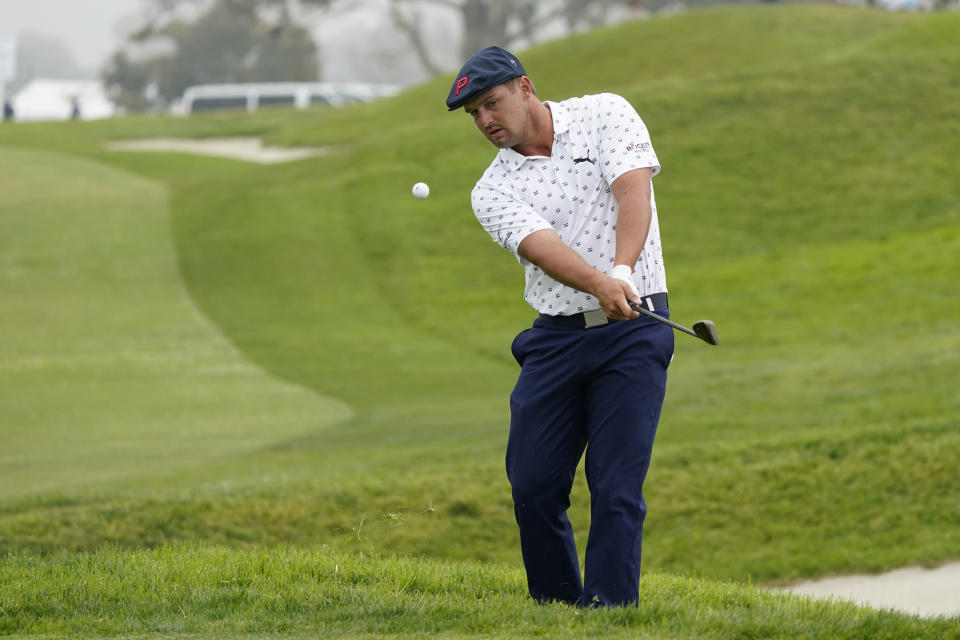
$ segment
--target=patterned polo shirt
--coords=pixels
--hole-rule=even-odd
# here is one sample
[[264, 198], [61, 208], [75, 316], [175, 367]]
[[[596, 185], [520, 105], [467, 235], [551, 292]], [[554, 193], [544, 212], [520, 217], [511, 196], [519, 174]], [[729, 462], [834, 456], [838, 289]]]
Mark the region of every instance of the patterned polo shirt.
[[[539, 230], [552, 228], [594, 268], [609, 274], [614, 267], [617, 214], [617, 204], [610, 186], [619, 176], [633, 169], [650, 167], [653, 175], [659, 174], [660, 167], [646, 127], [634, 108], [622, 97], [612, 94], [599, 94], [546, 103], [552, 114], [554, 137], [551, 157], [524, 156], [509, 148], [501, 150], [473, 189], [471, 199], [475, 215], [492, 239], [516, 256], [525, 269], [525, 300], [539, 312], [554, 315], [569, 315], [600, 308], [599, 301], [593, 296], [556, 281], [517, 253], [518, 246], [527, 235]], [[651, 184], [652, 219], [644, 248], [634, 268], [634, 280], [642, 296], [667, 291], [656, 205]]]

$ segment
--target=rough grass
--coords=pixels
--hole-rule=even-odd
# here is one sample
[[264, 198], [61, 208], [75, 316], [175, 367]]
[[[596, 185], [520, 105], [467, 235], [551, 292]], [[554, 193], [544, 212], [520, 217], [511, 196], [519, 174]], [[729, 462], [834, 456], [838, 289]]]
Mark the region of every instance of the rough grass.
[[910, 638], [957, 638], [960, 622], [953, 620], [924, 621], [900, 614], [759, 591], [750, 587], [654, 573], [642, 578], [642, 601], [637, 608], [602, 610], [578, 609], [564, 605], [536, 606], [526, 596], [522, 572], [495, 564], [456, 563], [338, 553], [327, 549], [311, 552], [285, 548], [242, 552], [221, 547], [193, 546], [130, 552], [105, 549], [98, 552], [44, 557], [10, 556], [0, 567], [0, 633], [69, 637], [367, 637], [517, 638], [521, 637], [602, 638], [851, 638], [903, 640]]

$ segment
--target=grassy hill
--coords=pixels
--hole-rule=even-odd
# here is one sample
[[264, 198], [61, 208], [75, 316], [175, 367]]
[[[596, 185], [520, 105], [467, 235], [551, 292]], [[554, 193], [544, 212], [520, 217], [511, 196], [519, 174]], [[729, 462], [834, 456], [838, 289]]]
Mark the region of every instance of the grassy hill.
[[[520, 557], [502, 459], [507, 427], [507, 396], [517, 373], [507, 346], [534, 315], [522, 300], [520, 268], [478, 227], [469, 210], [468, 191], [494, 153], [462, 113], [447, 114], [441, 103], [452, 78], [444, 77], [377, 104], [343, 110], [281, 111], [0, 127], [0, 505], [0, 550], [18, 553], [2, 566], [42, 586], [47, 578], [22, 567], [91, 567], [91, 576], [106, 576], [104, 565], [167, 557], [134, 550], [172, 543], [225, 544], [236, 561], [283, 562], [274, 545], [476, 562], [507, 577], [494, 588], [512, 600]], [[691, 637], [787, 635], [790, 626], [745, 629], [724, 614], [724, 595], [750, 591], [696, 580], [765, 581], [956, 559], [960, 541], [960, 430], [958, 298], [954, 284], [960, 265], [960, 193], [955, 164], [960, 143], [958, 13], [912, 16], [820, 6], [765, 6], [700, 11], [600, 30], [522, 52], [523, 62], [544, 99], [611, 90], [630, 98], [650, 128], [664, 171], [655, 181], [674, 317], [685, 324], [710, 316], [721, 330], [720, 348], [679, 337], [647, 492], [646, 568], [675, 574], [692, 612], [709, 584], [719, 621], [656, 627], [661, 597], [622, 624], [633, 631]], [[103, 142], [127, 137], [260, 135], [277, 144], [330, 146], [325, 157], [268, 167], [186, 155], [107, 152]], [[162, 614], [156, 627], [61, 626], [68, 606], [1, 629], [20, 632], [155, 633], [168, 628]], [[565, 629], [573, 616], [520, 605], [512, 622], [479, 630], [495, 635], [544, 615]], [[571, 513], [582, 547], [589, 517], [586, 488], [579, 480]], [[815, 615], [842, 625], [865, 614], [827, 607]], [[204, 616], [169, 633], [221, 629]], [[415, 201], [408, 191], [420, 179], [431, 184], [431, 198]], [[29, 601], [4, 594], [3, 610], [31, 611]], [[469, 565], [442, 565], [445, 577], [470, 572]], [[268, 624], [224, 632], [281, 632]], [[945, 631], [921, 625], [897, 638]], [[774, 607], [811, 607], [778, 595]], [[381, 629], [341, 623], [358, 636]], [[401, 596], [387, 610], [418, 604]], [[873, 637], [854, 623], [848, 637]]]

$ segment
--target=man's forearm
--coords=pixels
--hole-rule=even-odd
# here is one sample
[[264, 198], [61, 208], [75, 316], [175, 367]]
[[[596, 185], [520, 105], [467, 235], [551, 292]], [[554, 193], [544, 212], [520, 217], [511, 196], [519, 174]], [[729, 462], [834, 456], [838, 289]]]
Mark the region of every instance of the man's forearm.
[[600, 284], [605, 275], [591, 266], [575, 251], [564, 242], [554, 230], [545, 229], [530, 234], [519, 245], [518, 252], [521, 256], [539, 267], [553, 279], [579, 290], [596, 295], [595, 290]]
[[633, 267], [639, 258], [645, 244], [652, 218], [650, 176], [650, 169], [645, 168], [633, 170], [624, 174], [611, 185], [613, 193], [618, 203], [615, 264]]
[[616, 234], [616, 244], [615, 265], [627, 265], [632, 268], [637, 262], [644, 247], [649, 230], [651, 218], [651, 210], [648, 202], [645, 207], [641, 204], [633, 203], [627, 206], [621, 205], [618, 218]]
[[566, 244], [553, 229], [543, 229], [527, 236], [519, 245], [518, 252], [521, 256], [539, 267], [553, 279], [576, 289], [593, 295], [608, 317], [620, 319], [635, 317], [639, 314], [629, 307], [628, 296], [632, 294], [627, 285], [590, 266], [577, 252]]

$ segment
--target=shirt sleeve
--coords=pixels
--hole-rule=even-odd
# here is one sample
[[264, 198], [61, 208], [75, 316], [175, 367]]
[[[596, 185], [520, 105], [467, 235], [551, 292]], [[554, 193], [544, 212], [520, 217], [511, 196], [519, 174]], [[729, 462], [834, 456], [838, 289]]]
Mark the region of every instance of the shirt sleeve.
[[515, 255], [521, 265], [527, 266], [529, 262], [517, 253], [518, 248], [523, 239], [535, 231], [552, 228], [550, 224], [536, 212], [531, 206], [488, 181], [485, 175], [475, 186], [471, 195], [472, 206], [477, 219], [494, 241]]
[[594, 106], [599, 137], [600, 166], [607, 183], [612, 184], [618, 177], [631, 170], [641, 168], [651, 168], [651, 177], [659, 173], [660, 165], [652, 145], [648, 129], [632, 105], [618, 94], [598, 94]]

